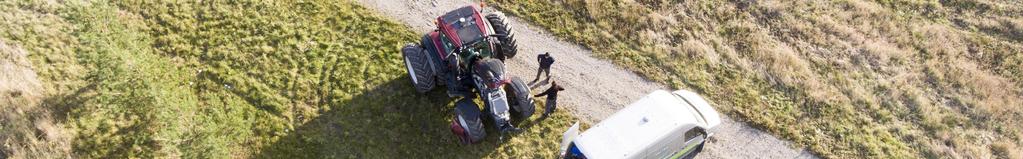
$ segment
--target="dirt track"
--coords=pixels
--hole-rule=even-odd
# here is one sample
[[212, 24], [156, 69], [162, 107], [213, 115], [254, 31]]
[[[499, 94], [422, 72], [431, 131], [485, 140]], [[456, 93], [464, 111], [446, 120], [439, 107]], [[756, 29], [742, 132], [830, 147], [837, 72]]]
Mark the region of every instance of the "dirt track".
[[[537, 63], [535, 55], [548, 51], [557, 59], [551, 70], [552, 79], [565, 87], [566, 91], [560, 94], [559, 102], [584, 122], [595, 123], [607, 117], [631, 102], [637, 100], [651, 91], [659, 89], [667, 89], [665, 86], [646, 80], [605, 60], [592, 57], [592, 52], [578, 45], [558, 39], [541, 28], [531, 26], [516, 17], [511, 17], [513, 27], [519, 46], [519, 54], [514, 58], [507, 61], [510, 72], [526, 81], [532, 81], [536, 74]], [[712, 140], [697, 158], [817, 158], [807, 151], [790, 148], [789, 143], [767, 133], [750, 127], [744, 124], [725, 117], [722, 124], [714, 131], [716, 140]], [[418, 32], [424, 33], [433, 29], [433, 20], [442, 14], [455, 8], [475, 3], [463, 0], [408, 1], [386, 0], [359, 0], [362, 5], [390, 18], [404, 23]], [[543, 90], [547, 84], [542, 77], [533, 92]], [[493, 11], [492, 7], [487, 9]]]

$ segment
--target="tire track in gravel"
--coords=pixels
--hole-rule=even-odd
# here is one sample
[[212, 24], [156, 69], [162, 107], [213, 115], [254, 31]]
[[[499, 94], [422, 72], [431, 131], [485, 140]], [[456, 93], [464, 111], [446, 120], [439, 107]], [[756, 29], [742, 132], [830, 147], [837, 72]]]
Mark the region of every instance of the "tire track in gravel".
[[[560, 94], [559, 103], [565, 107], [559, 110], [568, 110], [584, 122], [595, 123], [609, 116], [626, 105], [657, 89], [669, 89], [665, 86], [647, 80], [608, 61], [593, 57], [592, 51], [573, 43], [560, 40], [541, 28], [529, 25], [525, 21], [509, 15], [519, 46], [518, 54], [513, 58], [506, 61], [509, 72], [525, 81], [532, 81], [536, 74], [538, 64], [535, 55], [549, 51], [557, 60], [551, 69], [552, 81], [556, 81], [567, 89]], [[697, 158], [817, 158], [804, 149], [800, 150], [791, 148], [790, 143], [763, 131], [752, 128], [723, 115], [722, 124], [713, 130], [715, 137], [706, 146], [703, 153], [699, 154]], [[467, 5], [479, 3], [462, 0], [419, 0], [411, 1], [389, 0], [358, 0], [360, 4], [380, 14], [406, 24], [419, 33], [425, 33], [435, 28], [433, 22], [435, 18], [451, 10]], [[535, 93], [549, 86], [541, 78], [537, 83], [544, 84], [533, 88]], [[495, 11], [492, 7], [486, 11]]]

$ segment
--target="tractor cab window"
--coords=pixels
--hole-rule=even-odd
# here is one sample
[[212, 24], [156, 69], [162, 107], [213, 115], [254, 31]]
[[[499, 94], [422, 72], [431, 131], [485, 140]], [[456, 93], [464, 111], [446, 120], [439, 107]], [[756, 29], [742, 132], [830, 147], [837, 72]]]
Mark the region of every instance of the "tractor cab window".
[[456, 60], [460, 62], [457, 62], [459, 68], [464, 68], [468, 65], [468, 61], [470, 61], [466, 59], [471, 59], [471, 53], [459, 52], [455, 52], [456, 46], [448, 36], [444, 34], [440, 34], [439, 37], [441, 39], [442, 47], [443, 45], [445, 51], [449, 52], [449, 54], [453, 54], [456, 53], [458, 54], [454, 56], [453, 55], [452, 60]]
[[458, 54], [458, 58], [462, 61], [468, 61], [468, 59], [472, 59], [475, 56], [479, 56], [478, 54], [483, 52], [478, 52], [483, 50], [477, 49], [478, 45], [464, 46], [463, 45], [462, 50], [455, 50], [456, 48], [455, 43], [450, 39], [448, 35], [444, 34], [440, 34], [441, 42], [443, 43], [443, 47], [448, 51], [454, 53], [455, 51], [459, 51]]
[[449, 52], [453, 52], [455, 47], [451, 40], [444, 34], [439, 34], [439, 36], [441, 40], [442, 46], [443, 46], [445, 51]]
[[456, 32], [461, 40], [461, 44], [470, 44], [478, 41], [482, 39], [483, 37], [481, 30], [477, 26], [476, 21], [471, 16], [461, 20], [458, 25], [455, 26]]

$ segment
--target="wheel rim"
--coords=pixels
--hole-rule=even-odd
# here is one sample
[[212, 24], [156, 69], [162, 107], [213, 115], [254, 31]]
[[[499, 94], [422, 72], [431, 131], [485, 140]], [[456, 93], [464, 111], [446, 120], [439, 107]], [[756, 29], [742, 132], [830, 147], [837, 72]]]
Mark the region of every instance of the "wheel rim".
[[419, 84], [416, 76], [415, 71], [412, 67], [410, 62], [408, 56], [405, 56], [404, 58], [405, 64], [409, 73], [410, 77], [411, 75], [412, 83], [415, 85]]
[[466, 122], [465, 123], [465, 119], [461, 116], [458, 116], [458, 121], [461, 125], [462, 128], [466, 130], [466, 132], [469, 132], [470, 130]]

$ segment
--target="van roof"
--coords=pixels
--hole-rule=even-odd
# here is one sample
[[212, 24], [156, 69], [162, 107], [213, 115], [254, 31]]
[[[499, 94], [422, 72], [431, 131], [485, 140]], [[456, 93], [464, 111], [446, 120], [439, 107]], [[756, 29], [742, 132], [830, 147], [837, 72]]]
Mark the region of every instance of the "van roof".
[[[663, 90], [657, 90], [626, 107], [577, 136], [574, 142], [579, 149], [592, 158], [629, 158], [634, 157], [656, 141], [670, 134], [673, 130], [685, 127], [700, 126], [708, 126], [703, 116], [683, 98]], [[714, 112], [715, 118], [718, 113]]]

